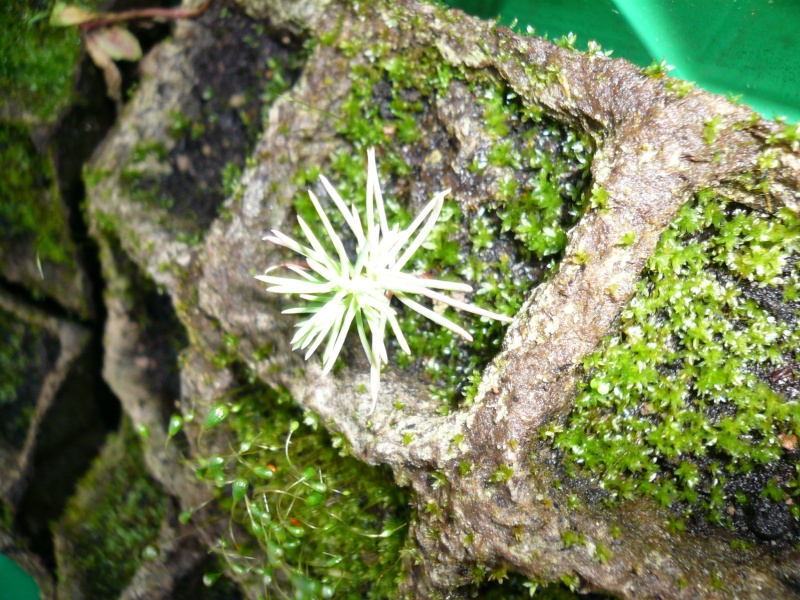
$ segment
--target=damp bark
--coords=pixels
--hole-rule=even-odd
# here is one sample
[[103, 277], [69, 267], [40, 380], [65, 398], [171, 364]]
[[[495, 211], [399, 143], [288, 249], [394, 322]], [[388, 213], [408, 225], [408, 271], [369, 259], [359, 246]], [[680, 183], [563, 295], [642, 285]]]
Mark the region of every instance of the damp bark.
[[[317, 40], [296, 82], [270, 106], [266, 125], [248, 159], [239, 188], [219, 206], [195, 192], [171, 207], [132, 194], [132, 183], [147, 181], [146, 190], [173, 190], [207, 159], [180, 159], [191, 142], [176, 143], [169, 126], [175, 115], [196, 106], [198, 58], [215, 46], [212, 23], [179, 24], [173, 40], [159, 46], [144, 59], [142, 86], [89, 166], [96, 175], [87, 200], [93, 234], [103, 249], [104, 274], [119, 293], [110, 299], [106, 375], [135, 425], [146, 424], [153, 442], [144, 459], [157, 479], [188, 506], [204, 497], [160, 452], [167, 434], [163, 403], [176, 400], [151, 385], [147, 361], [126, 360], [147, 351], [134, 345], [140, 332], [124, 290], [132, 287], [128, 260], [172, 301], [194, 355], [212, 357], [225, 348], [224, 335], [237, 338], [236, 355], [264, 384], [287, 388], [302, 408], [316, 413], [324, 426], [347, 439], [352, 454], [367, 463], [390, 465], [398, 481], [413, 488], [418, 517], [410, 533], [413, 546], [404, 591], [417, 597], [458, 596], [472, 590], [474, 571], [519, 572], [536, 581], [568, 581], [577, 589], [630, 597], [785, 597], [800, 575], [800, 554], [793, 548], [759, 547], [745, 558], [731, 546], [734, 533], [713, 527], [702, 533], [669, 530], [669, 512], [642, 498], [611, 509], [595, 502], [590, 480], [563, 486], [559, 456], [537, 436], [543, 425], [563, 417], [571, 408], [582, 359], [594, 350], [633, 293], [642, 269], [678, 210], [699, 190], [711, 189], [757, 211], [798, 210], [800, 162], [780, 124], [762, 120], [749, 109], [696, 89], [678, 93], [665, 76], [649, 76], [624, 61], [570, 50], [451, 11], [409, 1], [345, 4], [242, 1], [253, 19]], [[484, 112], [467, 110], [470, 78], [481, 76], [502, 82], [525, 106], [587, 135], [596, 149], [591, 169], [592, 185], [605, 196], [603, 204], [588, 208], [569, 233], [559, 264], [529, 294], [483, 376], [472, 404], [443, 415], [424, 378], [411, 371], [387, 368], [377, 409], [371, 415], [366, 361], [348, 353], [342, 368], [322, 379], [317, 361], [305, 362], [290, 350], [291, 322], [281, 315], [278, 301], [264, 294], [252, 277], [283, 257], [258, 241], [270, 229], [288, 231], [293, 220], [292, 200], [303, 193], [297, 172], [324, 163], [343, 149], [364, 151], [359, 140], [342, 132], [343, 104], [362, 69], [377, 60], [401, 59], [419, 48], [429, 49], [438, 65], [457, 70], [464, 78], [438, 84], [417, 145], [426, 151], [406, 154], [421, 177], [388, 183], [390, 192], [407, 193], [413, 203], [446, 187], [477, 206], [487, 198], [466, 166], [479, 154]], [[199, 358], [182, 366], [180, 410], [194, 410], [201, 399], [214, 397], [214, 370]], [[191, 240], [174, 224], [194, 221]], [[617, 243], [634, 231], [630, 244]]]

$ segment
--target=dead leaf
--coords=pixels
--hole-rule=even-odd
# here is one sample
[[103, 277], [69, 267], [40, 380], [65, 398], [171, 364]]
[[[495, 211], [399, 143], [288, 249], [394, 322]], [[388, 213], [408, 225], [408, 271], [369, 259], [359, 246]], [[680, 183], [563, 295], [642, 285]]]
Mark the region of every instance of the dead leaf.
[[58, 27], [64, 27], [76, 25], [96, 19], [99, 14], [90, 12], [76, 6], [71, 6], [59, 1], [53, 8], [50, 19], [50, 25]]
[[142, 58], [142, 50], [137, 38], [126, 29], [117, 25], [99, 28], [93, 31], [95, 41], [105, 54], [113, 60], [119, 60], [136, 61]]
[[85, 35], [87, 52], [96, 66], [102, 70], [106, 84], [107, 91], [107, 95], [118, 104], [121, 103], [121, 75], [117, 67], [111, 58], [102, 48], [98, 43], [96, 39], [97, 30], [91, 30]]
[[778, 438], [780, 441], [783, 448], [788, 451], [793, 451], [796, 449], [798, 440], [797, 436], [793, 434], [779, 434]]

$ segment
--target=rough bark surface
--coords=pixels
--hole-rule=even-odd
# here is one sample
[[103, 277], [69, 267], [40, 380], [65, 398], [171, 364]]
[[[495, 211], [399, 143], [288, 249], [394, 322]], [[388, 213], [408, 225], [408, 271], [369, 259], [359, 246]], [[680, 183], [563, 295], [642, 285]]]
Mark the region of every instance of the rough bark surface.
[[[334, 33], [341, 39], [380, 40], [398, 54], [413, 46], [433, 46], [451, 66], [495, 71], [527, 105], [541, 106], [550, 117], [590, 133], [598, 148], [592, 168], [594, 184], [605, 188], [609, 198], [606, 211], [589, 211], [571, 231], [565, 257], [555, 274], [533, 291], [507, 333], [501, 351], [485, 372], [474, 405], [442, 417], [423, 383], [402, 372], [386, 371], [377, 410], [369, 416], [370, 395], [355, 390], [369, 378], [365, 359], [349, 358], [343, 370], [322, 379], [317, 361], [305, 362], [289, 348], [291, 323], [280, 316], [279, 302], [265, 294], [252, 276], [281, 257], [259, 240], [269, 229], [289, 230], [292, 198], [304, 191], [291, 182], [299, 167], [313, 165], [343, 144], [332, 120], [351, 84], [352, 68], [369, 57], [345, 58], [335, 46], [316, 45], [296, 85], [272, 106], [267, 124], [242, 180], [243, 193], [224, 204], [225, 218], [214, 217], [201, 245], [190, 245], [168, 223], [170, 214], [133, 201], [119, 178], [137, 143], [156, 140], [170, 148], [169, 115], [189, 110], [197, 60], [210, 45], [212, 22], [180, 23], [173, 40], [156, 47], [142, 64], [143, 82], [117, 127], [97, 153], [91, 167], [109, 175], [90, 191], [88, 209], [103, 250], [104, 273], [110, 283], [106, 375], [136, 425], [147, 424], [152, 442], [147, 461], [156, 478], [187, 507], [202, 501], [203, 493], [161, 450], [166, 435], [164, 407], [175, 400], [157, 391], [137, 360], [137, 330], [119, 288], [126, 280], [117, 255], [123, 255], [166, 291], [177, 309], [193, 350], [181, 373], [181, 410], [202, 414], [202, 403], [215, 397], [214, 385], [227, 385], [203, 358], [219, 350], [223, 332], [238, 336], [238, 355], [266, 384], [286, 386], [303, 408], [316, 412], [329, 429], [345, 435], [355, 456], [372, 464], [388, 464], [416, 493], [420, 521], [413, 531], [422, 561], [412, 566], [409, 587], [418, 597], [455, 594], [469, 582], [469, 566], [477, 564], [507, 568], [542, 580], [556, 581], [563, 575], [579, 575], [582, 588], [628, 597], [785, 597], [800, 576], [800, 552], [755, 551], [744, 564], [722, 529], [708, 537], [667, 531], [667, 515], [650, 501], [638, 499], [612, 511], [584, 502], [580, 508], [567, 509], [567, 490], [554, 488], [559, 463], [545, 444], [534, 440], [541, 426], [569, 410], [582, 358], [594, 349], [632, 294], [642, 268], [677, 211], [697, 191], [711, 187], [761, 211], [800, 207], [800, 161], [788, 146], [765, 144], [780, 125], [751, 118], [751, 110], [696, 89], [680, 98], [665, 87], [665, 79], [649, 77], [625, 61], [564, 49], [464, 15], [406, 0], [354, 8], [335, 3], [306, 5], [300, 12], [293, 3], [242, 1], [255, 17], [317, 36]], [[427, 176], [415, 183], [411, 195], [428, 196], [446, 186], [458, 197], [471, 197], [470, 184], [459, 165], [469, 164], [479, 144], [480, 112], [468, 111], [470, 93], [454, 82], [445, 96], [436, 99], [436, 120], [450, 137], [448, 147], [431, 145], [442, 157], [437, 179]], [[756, 172], [771, 182], [767, 192], [750, 192], [742, 176]], [[488, 481], [499, 465], [510, 465], [515, 475], [503, 484]], [[760, 172], [757, 159], [768, 148], [775, 154], [774, 168]], [[583, 534], [587, 543], [565, 548], [562, 532]], [[709, 144], [705, 125], [710, 117], [719, 117], [716, 138]], [[605, 565], [592, 558], [598, 543], [612, 550]], [[466, 459], [477, 465], [467, 478], [460, 475], [458, 464]], [[636, 231], [636, 242], [626, 247], [615, 243], [628, 231]], [[432, 471], [444, 472], [449, 485], [433, 487]], [[432, 500], [444, 509], [437, 517], [422, 510]], [[270, 344], [276, 351], [258, 361], [256, 350]], [[722, 574], [724, 590], [712, 588], [712, 572]], [[394, 409], [395, 399], [407, 404], [403, 412]]]

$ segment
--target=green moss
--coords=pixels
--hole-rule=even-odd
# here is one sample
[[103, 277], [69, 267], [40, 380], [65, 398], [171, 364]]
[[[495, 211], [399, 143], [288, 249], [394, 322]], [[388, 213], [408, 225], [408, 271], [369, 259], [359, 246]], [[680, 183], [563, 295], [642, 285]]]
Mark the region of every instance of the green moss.
[[218, 427], [231, 427], [241, 447], [227, 455], [202, 458], [196, 475], [217, 487], [220, 506], [250, 533], [250, 537], [219, 541], [223, 557], [234, 571], [245, 569], [297, 598], [341, 597], [386, 598], [395, 596], [397, 582], [404, 577], [399, 556], [406, 538], [405, 527], [409, 519], [408, 492], [397, 487], [388, 470], [369, 467], [354, 459], [342, 456], [312, 414], [300, 414], [287, 393], [252, 384], [228, 399], [232, 409], [226, 421]]
[[648, 77], [659, 78], [665, 77], [669, 71], [675, 68], [666, 64], [666, 59], [663, 58], [659, 61], [655, 60], [648, 66], [642, 69], [642, 73]]
[[35, 411], [39, 388], [48, 368], [46, 364], [46, 335], [38, 325], [21, 321], [17, 315], [0, 310], [0, 437], [15, 448], [21, 448], [27, 436], [29, 425]]
[[[479, 174], [490, 166], [510, 170], [479, 207], [464, 207], [455, 200], [447, 200], [435, 229], [415, 257], [411, 270], [438, 278], [469, 282], [476, 291], [466, 300], [478, 306], [508, 315], [514, 315], [545, 269], [530, 265], [552, 264], [566, 245], [566, 232], [583, 211], [586, 204], [584, 189], [591, 160], [591, 146], [587, 139], [542, 118], [539, 109], [524, 105], [506, 84], [487, 71], [452, 68], [444, 63], [436, 48], [420, 45], [389, 52], [387, 44], [348, 40], [338, 45], [344, 56], [369, 55], [370, 62], [353, 66], [352, 87], [337, 118], [337, 131], [352, 149], [336, 152], [329, 165], [316, 165], [299, 171], [294, 182], [301, 187], [315, 186], [320, 172], [324, 172], [344, 198], [362, 207], [366, 182], [364, 149], [376, 146], [383, 185], [409, 177], [413, 170], [403, 157], [417, 155], [418, 123], [437, 97], [445, 95], [452, 80], [460, 80], [470, 88], [483, 107], [485, 132], [497, 142], [486, 155], [479, 155], [470, 170]], [[506, 325], [460, 314], [447, 307], [445, 316], [463, 325], [474, 338], [472, 344], [411, 311], [405, 311], [399, 323], [413, 353], [409, 357], [395, 348], [392, 358], [400, 368], [421, 368], [430, 382], [431, 393], [442, 401], [442, 413], [461, 402], [471, 402], [477, 391], [483, 366], [497, 353]], [[404, 227], [412, 218], [402, 199], [385, 192], [388, 218]], [[297, 213], [309, 223], [318, 222], [314, 208], [304, 193], [293, 199]], [[329, 214], [336, 228], [346, 227], [340, 215]]]
[[[484, 568], [477, 568], [473, 574], [474, 579], [480, 581], [488, 576], [489, 581], [478, 588], [476, 596], [484, 600], [527, 600], [534, 598], [541, 600], [576, 600], [581, 597], [561, 583], [556, 584], [534, 579], [529, 579], [517, 573], [506, 573], [495, 569], [496, 575]], [[502, 575], [502, 579], [497, 575]]]
[[[50, 11], [56, 0], [32, 3], [25, 0], [9, 0], [0, 6], [0, 20], [4, 24], [0, 32], [0, 84], [0, 113], [10, 110], [10, 117], [16, 119], [52, 122], [58, 114], [71, 100], [73, 76], [80, 52], [80, 43], [77, 28], [54, 28], [49, 25]], [[72, 2], [92, 9], [96, 2]]]
[[[770, 218], [703, 192], [694, 202], [684, 207], [661, 240], [638, 285], [637, 292], [621, 315], [618, 328], [604, 338], [597, 351], [583, 360], [587, 378], [580, 384], [574, 410], [565, 426], [553, 424], [545, 432], [565, 454], [566, 466], [596, 475], [614, 500], [629, 499], [635, 494], [649, 495], [666, 507], [678, 501], [687, 510], [697, 507], [713, 521], [727, 521], [727, 506], [745, 498], [733, 480], [757, 469], [777, 468], [788, 459], [781, 443], [782, 436], [800, 434], [800, 403], [772, 389], [769, 374], [800, 357], [800, 331], [797, 327], [797, 303], [788, 306], [789, 316], [776, 317], [754, 298], [770, 293], [790, 299], [797, 298], [797, 258], [800, 247], [800, 223], [796, 216], [785, 210]], [[781, 502], [793, 492], [798, 480], [786, 478], [769, 482], [764, 495]]]
[[27, 130], [21, 127], [0, 123], [0, 168], [3, 174], [0, 183], [0, 228], [4, 233], [4, 241], [0, 246], [0, 264], [7, 259], [5, 245], [11, 243], [31, 243], [41, 259], [60, 264], [72, 265], [74, 248], [70, 239], [64, 211], [61, 205], [54, 167], [49, 157], [41, 155], [32, 144]]
[[690, 82], [674, 78], [669, 78], [666, 83], [666, 89], [678, 98], [682, 98], [688, 94], [695, 86], [694, 82]]
[[704, 131], [703, 138], [705, 143], [709, 145], [713, 144], [715, 142], [720, 130], [722, 123], [722, 117], [718, 115], [711, 118], [706, 119], [704, 125]]
[[35, 335], [40, 328], [29, 325], [25, 325], [15, 316], [4, 311], [0, 310], [0, 360], [0, 407], [13, 403], [17, 398], [17, 391], [25, 381], [28, 365], [31, 359], [29, 346], [26, 342], [26, 326], [29, 334]]
[[142, 562], [143, 550], [156, 540], [164, 513], [166, 497], [146, 473], [138, 440], [129, 422], [125, 421], [120, 432], [109, 437], [105, 447], [88, 472], [78, 483], [76, 495], [71, 498], [58, 525], [61, 534], [72, 546], [68, 556], [59, 557], [59, 577], [63, 582], [66, 573], [70, 573], [87, 598], [109, 598], [118, 596]]
[[513, 468], [506, 464], [498, 466], [498, 467], [489, 479], [489, 481], [493, 482], [500, 483], [510, 480], [513, 476], [514, 472]]

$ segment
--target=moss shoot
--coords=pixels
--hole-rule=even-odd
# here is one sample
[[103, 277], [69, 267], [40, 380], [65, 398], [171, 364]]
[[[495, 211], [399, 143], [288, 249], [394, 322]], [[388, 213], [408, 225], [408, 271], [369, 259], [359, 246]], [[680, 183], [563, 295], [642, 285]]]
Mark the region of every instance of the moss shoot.
[[225, 420], [241, 445], [226, 455], [213, 455], [202, 458], [196, 476], [217, 487], [220, 507], [229, 512], [234, 523], [229, 537], [219, 540], [217, 549], [223, 562], [235, 572], [259, 579], [266, 590], [300, 599], [327, 598], [387, 598], [396, 596], [396, 586], [405, 576], [400, 562], [410, 516], [408, 492], [395, 485], [390, 470], [374, 468], [346, 456], [346, 443], [340, 438], [331, 439], [318, 424], [314, 415], [300, 413], [287, 393], [256, 384], [248, 384], [229, 400], [230, 409]]
[[[708, 193], [704, 193], [682, 210], [662, 238], [616, 328], [584, 362], [586, 375], [566, 425], [552, 424], [544, 431], [564, 453], [568, 469], [593, 474], [616, 502], [642, 493], [687, 515], [696, 511], [713, 521], [733, 526], [745, 507], [767, 502], [800, 518], [800, 511], [792, 499], [800, 488], [797, 472], [797, 437], [800, 433], [800, 405], [797, 392], [797, 362], [800, 357], [800, 331], [797, 326], [800, 291], [796, 260], [800, 249], [800, 220], [786, 209], [770, 218]], [[683, 528], [680, 518], [672, 525]]]

